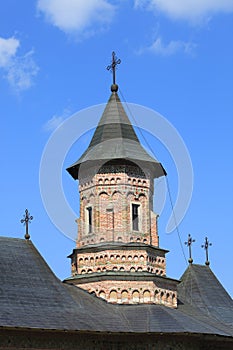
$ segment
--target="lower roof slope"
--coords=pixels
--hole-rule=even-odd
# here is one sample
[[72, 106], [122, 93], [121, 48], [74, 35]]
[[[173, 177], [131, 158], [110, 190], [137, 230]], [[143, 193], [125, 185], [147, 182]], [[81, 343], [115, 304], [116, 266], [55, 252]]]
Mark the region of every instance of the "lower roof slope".
[[233, 334], [233, 303], [232, 299], [223, 287], [211, 270], [209, 266], [204, 266], [194, 264], [196, 265], [190, 265], [181, 278], [181, 282], [178, 286], [178, 293], [180, 304], [180, 308], [183, 312], [198, 314], [198, 319], [204, 320], [203, 315], [209, 320], [211, 318], [219, 322], [219, 326], [222, 324], [226, 325]]
[[0, 327], [14, 327], [76, 331], [124, 332], [145, 333], [196, 333], [215, 334], [225, 336], [233, 336], [233, 330], [223, 322], [218, 320], [210, 315], [209, 320], [203, 319], [203, 311], [199, 308], [192, 309], [183, 297], [184, 306], [173, 309], [160, 305], [111, 305], [77, 287], [63, 283], [54, 275], [34, 246], [31, 241], [19, 239], [0, 237]]

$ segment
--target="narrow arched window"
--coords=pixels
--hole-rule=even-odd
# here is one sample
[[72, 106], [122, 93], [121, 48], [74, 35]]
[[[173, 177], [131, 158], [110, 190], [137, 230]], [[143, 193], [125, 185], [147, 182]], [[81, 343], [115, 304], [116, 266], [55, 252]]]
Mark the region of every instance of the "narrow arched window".
[[137, 204], [132, 204], [132, 227], [134, 231], [139, 231], [139, 206], [141, 205]]
[[92, 207], [88, 207], [86, 208], [87, 210], [87, 231], [88, 233], [92, 233]]

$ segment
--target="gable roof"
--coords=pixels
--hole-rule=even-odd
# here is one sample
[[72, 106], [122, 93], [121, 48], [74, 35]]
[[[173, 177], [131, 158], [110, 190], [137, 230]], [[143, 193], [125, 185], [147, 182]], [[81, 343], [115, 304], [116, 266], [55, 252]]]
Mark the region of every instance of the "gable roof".
[[143, 333], [190, 333], [213, 334], [231, 337], [233, 332], [229, 325], [211, 315], [206, 316], [200, 308], [195, 308], [186, 303], [185, 297], [182, 304], [176, 310], [160, 305], [147, 304], [135, 305], [112, 305], [75, 286], [63, 283], [55, 276], [34, 246], [31, 241], [13, 238], [0, 237], [0, 327], [14, 327], [76, 331], [124, 332]]
[[144, 167], [149, 168], [154, 177], [159, 177], [167, 174], [160, 163], [148, 154], [141, 144], [127, 115], [116, 91], [113, 91], [111, 95], [89, 145], [87, 149], [79, 159], [67, 169], [67, 170], [74, 179], [78, 179], [79, 175], [79, 170], [81, 165], [88, 168], [94, 165], [101, 167], [105, 163], [112, 160], [122, 160], [122, 159], [130, 161], [136, 164], [143, 169]]
[[178, 286], [178, 293], [179, 299], [182, 305], [181, 308], [187, 312], [191, 312], [191, 308], [198, 310], [209, 318], [210, 317], [231, 327], [231, 331], [233, 332], [233, 302], [231, 298], [213, 273], [209, 266], [204, 266], [191, 263], [181, 278], [181, 282]]

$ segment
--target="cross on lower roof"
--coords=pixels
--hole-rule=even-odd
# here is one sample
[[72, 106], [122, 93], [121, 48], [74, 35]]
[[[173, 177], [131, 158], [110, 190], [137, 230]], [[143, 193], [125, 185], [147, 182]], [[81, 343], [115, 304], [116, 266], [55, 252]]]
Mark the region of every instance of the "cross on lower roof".
[[211, 247], [212, 243], [210, 243], [207, 237], [205, 237], [205, 241], [203, 245], [201, 247], [205, 249], [206, 253], [206, 260], [205, 264], [208, 265], [210, 264], [208, 256], [208, 250], [210, 245]]
[[187, 242], [185, 242], [185, 245], [187, 245], [189, 249], [189, 257], [188, 261], [191, 265], [193, 261], [192, 257], [192, 253], [191, 248], [193, 242], [195, 242], [195, 239], [192, 239], [191, 235], [189, 233]]
[[108, 67], [107, 65], [107, 70], [108, 70], [112, 71], [113, 75], [113, 85], [117, 84], [116, 83], [115, 80], [115, 76], [116, 66], [121, 63], [121, 60], [117, 58], [117, 57], [114, 51], [112, 53], [112, 61], [110, 65]]
[[31, 223], [31, 221], [33, 218], [28, 211], [28, 209], [25, 210], [24, 218], [22, 220], [21, 218], [21, 223], [24, 223], [26, 227], [25, 239], [29, 239], [30, 237], [29, 233], [28, 232], [28, 223]]

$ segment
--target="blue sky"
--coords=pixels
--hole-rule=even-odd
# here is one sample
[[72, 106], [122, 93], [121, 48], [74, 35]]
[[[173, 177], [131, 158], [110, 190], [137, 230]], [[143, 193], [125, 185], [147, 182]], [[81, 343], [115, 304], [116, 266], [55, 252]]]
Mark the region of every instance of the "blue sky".
[[[233, 0], [227, 0], [144, 0], [140, 1], [74, 0], [59, 0], [21, 1], [9, 0], [0, 4], [0, 68], [1, 158], [1, 236], [24, 237], [24, 227], [19, 223], [26, 207], [34, 217], [30, 230], [32, 240], [55, 273], [62, 279], [70, 275], [69, 261], [66, 257], [74, 247], [74, 243], [57, 229], [51, 221], [43, 205], [40, 193], [39, 180], [40, 162], [45, 145], [56, 128], [73, 114], [85, 108], [106, 102], [110, 94], [111, 74], [105, 69], [111, 59], [111, 53], [114, 49], [122, 62], [117, 71], [117, 82], [126, 101], [145, 106], [158, 112], [174, 126], [184, 140], [192, 161], [194, 177], [194, 185], [191, 203], [179, 229], [182, 243], [186, 240], [189, 232], [196, 240], [193, 246], [194, 262], [203, 264], [206, 259], [202, 247], [206, 234], [213, 245], [210, 249], [211, 268], [228, 291], [233, 296], [232, 254], [233, 240], [233, 187], [232, 183], [233, 167], [233, 46], [232, 42], [233, 24]], [[172, 210], [168, 198], [159, 221], [161, 247], [171, 250], [167, 257], [167, 272], [170, 277], [179, 278], [186, 267], [177, 232], [166, 234], [166, 226]], [[77, 214], [79, 205], [77, 185], [65, 171], [66, 167], [76, 160], [81, 152], [88, 144], [91, 133], [87, 133], [68, 153], [62, 171], [63, 187], [68, 201]], [[174, 203], [177, 195], [177, 172], [171, 156], [164, 146], [148, 134], [147, 138], [157, 157], [166, 169]], [[57, 177], [57, 172], [50, 169], [48, 176]], [[183, 247], [187, 256], [187, 248]]]

